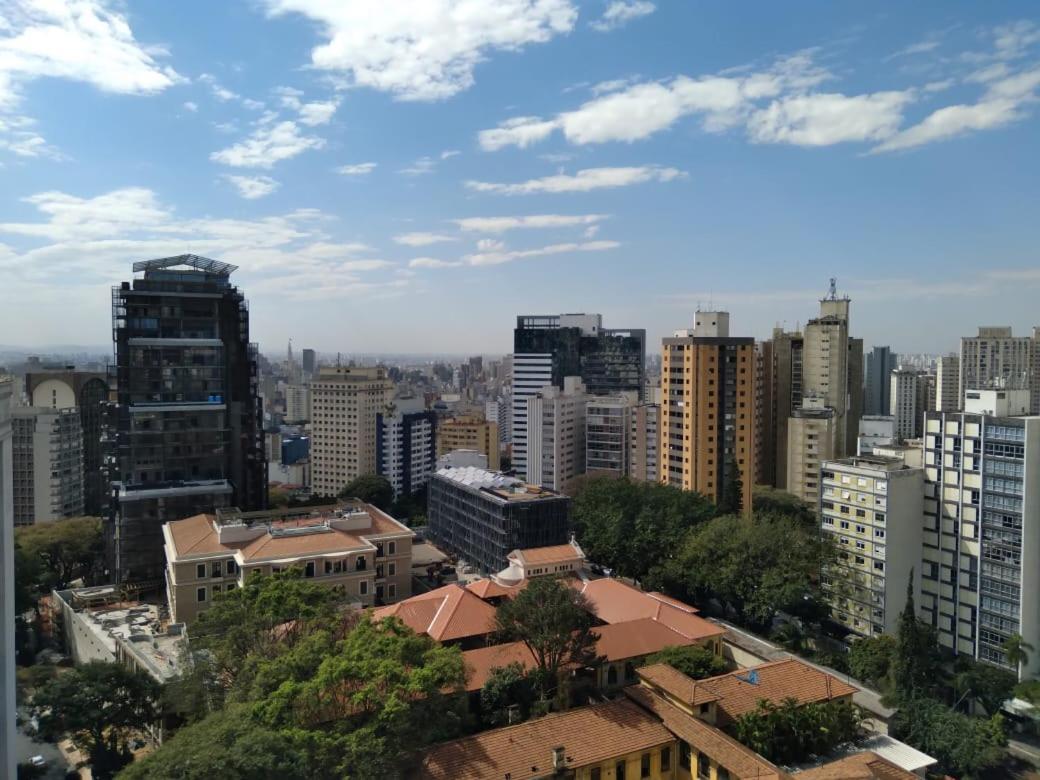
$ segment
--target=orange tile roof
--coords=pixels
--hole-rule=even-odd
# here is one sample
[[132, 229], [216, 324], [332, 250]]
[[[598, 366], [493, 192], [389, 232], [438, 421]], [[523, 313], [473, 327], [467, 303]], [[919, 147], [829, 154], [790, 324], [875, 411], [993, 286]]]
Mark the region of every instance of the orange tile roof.
[[649, 689], [641, 686], [632, 686], [624, 690], [627, 696], [647, 711], [654, 714], [669, 731], [726, 769], [734, 780], [786, 780], [789, 776], [756, 753], [709, 724], [685, 712]]
[[696, 707], [702, 704], [719, 700], [719, 695], [706, 686], [699, 683], [668, 664], [659, 663], [642, 667], [637, 670], [639, 677], [667, 694], [676, 700], [691, 707]]
[[[679, 701], [700, 703], [716, 699], [720, 722], [735, 720], [741, 716], [756, 709], [760, 700], [768, 700], [777, 704], [791, 697], [801, 704], [826, 701], [853, 695], [858, 689], [835, 677], [795, 659], [787, 659], [696, 681], [675, 670], [662, 669], [664, 664], [641, 668], [638, 673], [645, 679]], [[748, 682], [748, 675], [753, 671], [757, 677], [757, 683]]]
[[509, 556], [515, 555], [524, 565], [539, 565], [568, 562], [578, 558], [584, 559], [584, 555], [571, 544], [567, 544], [515, 550]]
[[513, 597], [527, 583], [524, 581], [515, 586], [505, 586], [489, 578], [474, 580], [466, 586], [468, 590], [483, 599], [488, 599], [502, 597]]
[[566, 768], [570, 770], [602, 762], [615, 757], [674, 743], [674, 736], [654, 716], [629, 700], [621, 700], [569, 710], [436, 746], [426, 751], [417, 776], [431, 780], [479, 780], [490, 779], [529, 780], [553, 776], [553, 748], [564, 747]]
[[535, 657], [523, 642], [518, 641], [504, 644], [464, 651], [462, 655], [467, 673], [466, 690], [472, 692], [480, 690], [486, 682], [492, 670], [497, 667], [504, 667], [512, 663], [519, 663], [527, 670], [534, 669], [537, 665]]
[[802, 771], [795, 776], [795, 780], [917, 780], [918, 776], [913, 773], [903, 769], [872, 752], [867, 751], [854, 754], [842, 759], [834, 761], [812, 769]]
[[574, 584], [585, 596], [597, 617], [609, 624], [624, 623], [643, 618], [650, 618], [660, 622], [689, 639], [702, 639], [725, 634], [725, 629], [696, 615], [696, 609], [673, 599], [656, 594], [644, 592], [613, 578], [603, 578], [594, 580], [578, 581]]
[[417, 633], [423, 633], [438, 641], [448, 641], [491, 633], [495, 630], [495, 608], [458, 584], [450, 584], [423, 594], [416, 595], [395, 604], [373, 610], [373, 617], [377, 620], [391, 616], [396, 617]]
[[596, 627], [593, 631], [598, 635], [597, 648], [597, 655], [604, 657], [607, 661], [616, 661], [645, 656], [658, 652], [668, 646], [685, 646], [693, 644], [695, 640], [686, 637], [658, 621], [648, 618], [644, 618], [627, 622]]

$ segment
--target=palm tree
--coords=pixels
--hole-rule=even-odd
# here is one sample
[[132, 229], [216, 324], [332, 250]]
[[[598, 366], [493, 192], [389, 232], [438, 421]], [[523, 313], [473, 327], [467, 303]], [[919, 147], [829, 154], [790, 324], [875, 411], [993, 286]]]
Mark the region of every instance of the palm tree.
[[1033, 646], [1026, 642], [1020, 634], [1014, 634], [1003, 643], [1002, 648], [1005, 654], [1008, 663], [1018, 669], [1022, 666], [1028, 665], [1029, 661], [1028, 653], [1034, 650]]

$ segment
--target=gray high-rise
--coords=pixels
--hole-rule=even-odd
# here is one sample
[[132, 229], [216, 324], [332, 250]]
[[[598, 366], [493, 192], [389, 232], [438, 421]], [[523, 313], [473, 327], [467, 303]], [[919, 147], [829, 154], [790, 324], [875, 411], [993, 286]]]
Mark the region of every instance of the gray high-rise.
[[864, 407], [864, 413], [868, 415], [884, 415], [889, 414], [891, 400], [890, 383], [891, 374], [896, 368], [896, 356], [888, 346], [875, 346], [866, 356]]
[[112, 495], [106, 534], [110, 574], [118, 582], [162, 583], [163, 567], [162, 523], [233, 505], [247, 511], [266, 507], [266, 467], [258, 386], [256, 345], [249, 343], [249, 309], [244, 296], [228, 279], [237, 267], [194, 255], [183, 255], [133, 264], [133, 271], [142, 275], [112, 290], [116, 401]]

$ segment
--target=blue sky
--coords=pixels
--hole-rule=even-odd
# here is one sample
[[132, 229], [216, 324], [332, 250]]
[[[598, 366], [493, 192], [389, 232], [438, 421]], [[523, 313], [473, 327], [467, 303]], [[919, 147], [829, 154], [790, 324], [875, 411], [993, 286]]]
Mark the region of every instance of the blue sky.
[[690, 324], [698, 303], [730, 310], [735, 334], [765, 337], [776, 322], [792, 326], [813, 316], [831, 275], [853, 299], [853, 333], [900, 351], [947, 351], [979, 324], [1040, 325], [1037, 203], [1040, 192], [1040, 14], [1034, 2], [732, 3], [661, 0], [252, 0], [245, 2], [120, 3], [113, 0], [0, 0], [0, 344], [107, 343], [110, 327], [109, 286], [128, 277], [132, 261], [192, 251], [239, 265], [235, 278], [251, 300], [253, 336], [268, 351], [294, 344], [344, 352], [504, 352], [516, 314], [600, 310], [611, 327], [645, 327], [653, 340]]

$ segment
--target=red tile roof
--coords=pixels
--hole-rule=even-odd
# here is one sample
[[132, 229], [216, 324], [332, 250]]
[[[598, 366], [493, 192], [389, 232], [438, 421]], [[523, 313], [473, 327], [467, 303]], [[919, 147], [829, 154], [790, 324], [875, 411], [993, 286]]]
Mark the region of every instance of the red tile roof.
[[691, 678], [667, 664], [660, 663], [642, 667], [637, 670], [639, 676], [653, 687], [661, 690], [674, 699], [692, 708], [708, 702], [716, 701], [720, 698], [718, 694], [706, 686]]
[[505, 667], [512, 663], [519, 663], [527, 670], [534, 669], [537, 665], [535, 657], [523, 642], [518, 641], [504, 644], [464, 651], [463, 656], [467, 677], [465, 686], [467, 691], [472, 692], [480, 690], [487, 681], [492, 670], [497, 667]]
[[845, 758], [825, 764], [815, 768], [802, 771], [795, 776], [795, 780], [917, 780], [918, 776], [913, 773], [903, 769], [872, 752], [868, 751], [854, 754]]
[[495, 608], [458, 584], [450, 584], [426, 593], [417, 595], [395, 604], [373, 610], [373, 617], [377, 620], [392, 616], [399, 619], [417, 633], [423, 633], [438, 641], [448, 641], [487, 634], [495, 631]]
[[674, 737], [655, 716], [628, 700], [622, 700], [569, 710], [436, 746], [426, 751], [417, 776], [431, 780], [478, 780], [491, 779], [529, 780], [553, 776], [553, 748], [564, 747], [565, 765], [568, 771], [598, 763], [615, 757], [674, 743]]
[[488, 578], [473, 581], [466, 586], [467, 590], [473, 593], [482, 599], [488, 599], [502, 597], [513, 597], [519, 592], [526, 583], [526, 580], [515, 586], [508, 587]]
[[633, 621], [596, 627], [592, 630], [599, 636], [597, 643], [597, 655], [604, 657], [608, 661], [616, 661], [646, 656], [670, 646], [685, 646], [694, 644], [695, 640], [686, 637], [664, 624], [649, 618], [642, 618]]
[[594, 580], [573, 582], [574, 586], [584, 594], [597, 617], [608, 624], [625, 623], [644, 618], [649, 618], [662, 623], [683, 636], [693, 640], [724, 635], [725, 629], [696, 615], [696, 609], [679, 601], [654, 593], [647, 593], [613, 578], [603, 578]]
[[568, 562], [577, 559], [584, 559], [584, 555], [574, 544], [568, 543], [567, 544], [514, 550], [508, 557], [515, 557], [526, 566]]

